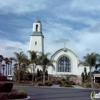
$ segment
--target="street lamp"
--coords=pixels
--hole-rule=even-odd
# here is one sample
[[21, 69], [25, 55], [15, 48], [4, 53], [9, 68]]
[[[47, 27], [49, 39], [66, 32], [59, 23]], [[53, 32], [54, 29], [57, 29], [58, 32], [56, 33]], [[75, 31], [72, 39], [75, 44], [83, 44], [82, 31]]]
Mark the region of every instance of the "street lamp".
[[5, 64], [2, 64], [3, 74], [4, 75]]

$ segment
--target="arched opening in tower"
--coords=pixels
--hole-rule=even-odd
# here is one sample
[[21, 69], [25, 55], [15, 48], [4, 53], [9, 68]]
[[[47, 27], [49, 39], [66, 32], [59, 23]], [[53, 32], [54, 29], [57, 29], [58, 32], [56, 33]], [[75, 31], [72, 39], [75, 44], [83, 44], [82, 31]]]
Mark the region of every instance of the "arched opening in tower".
[[38, 25], [36, 25], [36, 31], [38, 31]]

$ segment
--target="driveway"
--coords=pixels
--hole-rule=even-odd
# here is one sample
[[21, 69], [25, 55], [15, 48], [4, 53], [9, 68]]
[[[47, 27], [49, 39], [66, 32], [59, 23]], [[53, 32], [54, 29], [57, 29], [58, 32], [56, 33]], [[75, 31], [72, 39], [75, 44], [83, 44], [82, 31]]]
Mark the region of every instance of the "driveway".
[[[90, 93], [94, 90], [92, 89], [82, 89], [68, 88], [55, 88], [51, 87], [53, 88], [47, 87], [40, 87], [26, 86], [14, 86], [13, 89], [22, 89], [26, 91], [31, 98], [31, 100], [91, 100], [90, 95]], [[95, 90], [97, 93], [100, 92], [100, 90]]]

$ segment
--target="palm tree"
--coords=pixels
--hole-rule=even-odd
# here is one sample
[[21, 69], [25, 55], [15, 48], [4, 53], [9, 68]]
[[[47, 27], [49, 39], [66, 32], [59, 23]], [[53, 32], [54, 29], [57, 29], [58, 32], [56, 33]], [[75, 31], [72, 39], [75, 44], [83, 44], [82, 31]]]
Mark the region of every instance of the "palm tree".
[[3, 56], [1, 54], [0, 57], [0, 72], [1, 74], [1, 70], [2, 64]]
[[47, 54], [41, 53], [40, 54], [41, 56], [39, 58], [39, 64], [42, 65], [43, 75], [43, 85], [45, 82], [45, 74], [47, 67], [51, 66], [54, 67], [53, 62], [55, 62], [55, 61], [48, 58], [48, 55], [51, 53], [45, 53]]
[[7, 66], [9, 62], [9, 59], [8, 58], [4, 58], [5, 63], [6, 65], [5, 64], [6, 70], [6, 77], [8, 75], [7, 72], [7, 70], [9, 74], [9, 68], [8, 70]]
[[22, 51], [20, 53], [14, 52], [15, 56], [14, 60], [18, 63], [18, 82], [20, 82], [20, 67], [23, 62], [24, 62], [27, 57]]
[[12, 75], [12, 61], [14, 60], [16, 60], [12, 57], [9, 58], [10, 66], [10, 75]]
[[2, 64], [3, 76], [4, 74], [5, 64]]
[[22, 74], [23, 78], [23, 81], [25, 81], [26, 74], [28, 71], [28, 67], [30, 63], [30, 62], [26, 57], [22, 65], [21, 64], [21, 69], [23, 76]]
[[13, 71], [14, 69], [14, 79], [18, 81], [18, 64], [16, 62], [14, 65]]
[[34, 72], [36, 67], [38, 63], [37, 52], [33, 51], [28, 51], [29, 55], [30, 55], [30, 59], [29, 60], [30, 66], [32, 66], [32, 73], [33, 71], [32, 80], [32, 85], [34, 82]]
[[92, 72], [92, 67], [94, 67], [96, 63], [97, 57], [98, 55], [94, 53], [90, 53], [92, 54], [87, 54], [87, 55], [82, 58], [84, 58], [86, 63], [88, 63], [90, 71], [90, 78], [91, 86], [93, 89], [93, 85]]

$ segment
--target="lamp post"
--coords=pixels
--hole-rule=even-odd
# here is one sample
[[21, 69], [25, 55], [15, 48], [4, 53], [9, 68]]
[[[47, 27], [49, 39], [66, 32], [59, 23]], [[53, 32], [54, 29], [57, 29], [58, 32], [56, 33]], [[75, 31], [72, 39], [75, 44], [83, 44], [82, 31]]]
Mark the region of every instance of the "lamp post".
[[4, 74], [5, 64], [2, 64], [3, 76]]

